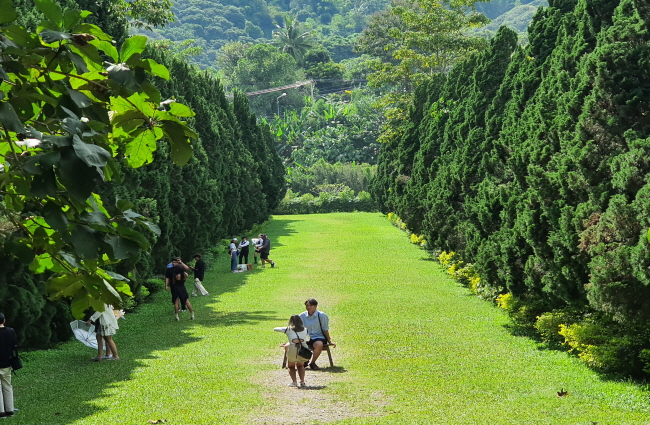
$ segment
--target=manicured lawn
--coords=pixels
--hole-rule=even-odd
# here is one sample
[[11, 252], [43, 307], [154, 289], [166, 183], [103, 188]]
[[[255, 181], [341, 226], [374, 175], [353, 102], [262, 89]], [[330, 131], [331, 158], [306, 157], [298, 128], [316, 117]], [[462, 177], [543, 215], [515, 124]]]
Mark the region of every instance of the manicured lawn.
[[[317, 410], [320, 403], [340, 402], [351, 414], [335, 423], [378, 424], [642, 424], [650, 423], [650, 394], [634, 384], [604, 380], [565, 354], [540, 350], [534, 341], [508, 333], [508, 318], [489, 303], [481, 301], [450, 280], [406, 236], [379, 214], [358, 213], [277, 217], [265, 228], [273, 243], [272, 257], [279, 266], [240, 274], [229, 273], [225, 257], [207, 273], [205, 285], [211, 296], [192, 299], [198, 319], [190, 321], [187, 313], [175, 322], [168, 293], [155, 294], [152, 301], [123, 321], [115, 339], [123, 361], [90, 363], [93, 351], [74, 341], [50, 351], [24, 353], [25, 368], [13, 379], [17, 406], [20, 410], [12, 420], [16, 424], [141, 424], [163, 418], [171, 425], [264, 423], [281, 404], [311, 402]], [[282, 374], [276, 385], [260, 385], [260, 379], [277, 372], [282, 355], [278, 347], [284, 336], [272, 331], [273, 327], [285, 325], [290, 315], [300, 312], [307, 297], [317, 298], [321, 309], [330, 315], [332, 339], [340, 345], [333, 351], [337, 367], [333, 371], [309, 372], [308, 379], [322, 372], [330, 381], [324, 388], [308, 392], [311, 398], [302, 401], [301, 390], [295, 390], [295, 398], [282, 399], [289, 378]], [[556, 392], [564, 388], [570, 396], [558, 399]], [[308, 419], [303, 423], [319, 423]]]

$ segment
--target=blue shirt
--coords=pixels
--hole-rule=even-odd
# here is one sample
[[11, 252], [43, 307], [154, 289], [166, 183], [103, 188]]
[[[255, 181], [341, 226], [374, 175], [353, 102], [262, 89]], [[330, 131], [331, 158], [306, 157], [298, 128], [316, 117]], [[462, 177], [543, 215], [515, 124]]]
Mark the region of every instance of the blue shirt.
[[310, 339], [320, 338], [325, 339], [324, 331], [329, 331], [329, 320], [328, 316], [324, 313], [316, 310], [313, 315], [314, 316], [310, 316], [306, 310], [299, 315], [303, 321], [303, 325], [307, 328]]

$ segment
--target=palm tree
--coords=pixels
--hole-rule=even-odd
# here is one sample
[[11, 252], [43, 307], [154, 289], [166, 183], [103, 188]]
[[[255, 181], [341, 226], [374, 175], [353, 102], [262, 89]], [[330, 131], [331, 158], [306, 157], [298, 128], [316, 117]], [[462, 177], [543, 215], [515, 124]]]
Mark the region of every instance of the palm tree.
[[284, 53], [289, 53], [300, 65], [305, 52], [313, 46], [308, 40], [313, 36], [313, 31], [309, 30], [301, 33], [300, 24], [297, 18], [293, 18], [286, 16], [284, 18], [284, 28], [277, 23], [275, 23], [277, 30], [273, 31], [272, 35], [274, 39], [270, 44], [277, 46]]

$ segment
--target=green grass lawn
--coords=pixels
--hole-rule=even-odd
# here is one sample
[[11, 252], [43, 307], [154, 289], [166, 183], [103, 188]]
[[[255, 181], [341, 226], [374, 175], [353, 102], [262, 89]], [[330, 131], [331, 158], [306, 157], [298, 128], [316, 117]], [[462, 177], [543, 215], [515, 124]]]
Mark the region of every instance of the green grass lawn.
[[[123, 322], [115, 338], [122, 361], [90, 363], [94, 351], [73, 340], [53, 350], [24, 353], [24, 367], [14, 379], [16, 406], [21, 410], [10, 420], [17, 424], [141, 424], [164, 418], [170, 425], [269, 423], [296, 423], [268, 419], [284, 405], [312, 403], [316, 410], [333, 401], [351, 412], [334, 423], [361, 424], [650, 424], [650, 393], [632, 383], [607, 381], [563, 353], [541, 350], [534, 341], [508, 333], [509, 318], [489, 303], [469, 295], [468, 291], [446, 277], [436, 264], [379, 214], [356, 213], [275, 217], [264, 229], [273, 242], [271, 257], [279, 266], [232, 275], [224, 257], [210, 268], [204, 283], [211, 296], [191, 298], [196, 310], [196, 321], [190, 321], [188, 312], [176, 323], [168, 293], [160, 293]], [[307, 297], [315, 297], [331, 320], [331, 336], [339, 345], [333, 351], [336, 369], [308, 373], [308, 381], [317, 375], [329, 378], [328, 384], [314, 391], [295, 390], [286, 398], [288, 375], [278, 372], [284, 335], [273, 332], [275, 326], [285, 326], [290, 315], [300, 313]], [[260, 378], [278, 375], [277, 384], [260, 385]], [[564, 388], [570, 396], [558, 399], [556, 392]], [[321, 423], [307, 418], [303, 423]]]

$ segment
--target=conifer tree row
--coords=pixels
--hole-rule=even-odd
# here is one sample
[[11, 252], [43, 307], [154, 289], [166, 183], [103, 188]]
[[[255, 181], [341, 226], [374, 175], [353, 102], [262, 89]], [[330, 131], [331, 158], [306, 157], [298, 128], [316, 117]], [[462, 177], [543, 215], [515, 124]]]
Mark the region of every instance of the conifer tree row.
[[386, 212], [396, 212], [415, 233], [423, 235], [432, 249], [458, 252], [464, 261], [474, 263], [482, 279], [477, 290], [490, 299], [508, 293], [510, 311], [525, 323], [541, 327], [554, 323], [546, 332], [549, 342], [554, 339], [577, 351], [591, 365], [605, 371], [640, 376], [650, 372], [650, 306], [645, 301], [650, 295], [650, 256], [647, 235], [649, 225], [650, 119], [650, 34], [648, 9], [644, 2], [632, 0], [609, 1], [555, 0], [537, 13], [529, 29], [529, 46], [517, 47], [515, 33], [503, 27], [486, 50], [472, 56], [445, 75], [437, 76], [419, 89], [407, 134], [383, 147], [372, 191]]

